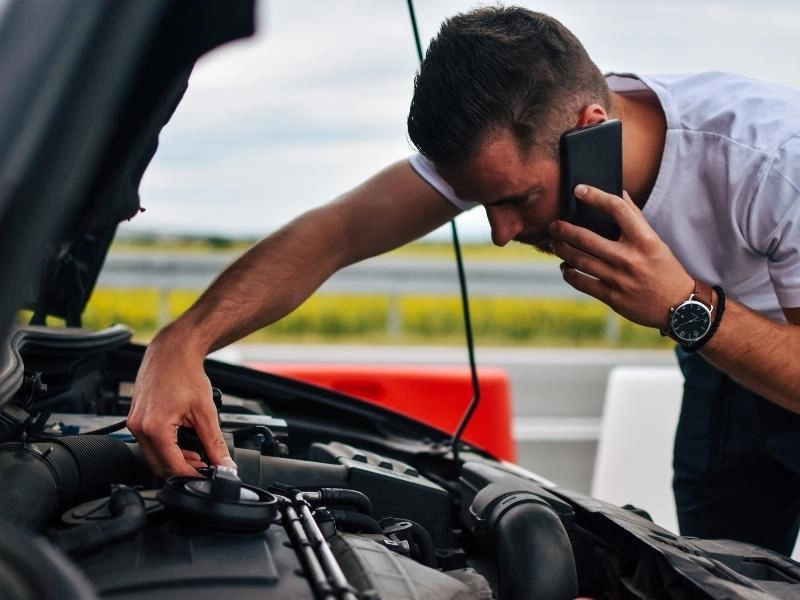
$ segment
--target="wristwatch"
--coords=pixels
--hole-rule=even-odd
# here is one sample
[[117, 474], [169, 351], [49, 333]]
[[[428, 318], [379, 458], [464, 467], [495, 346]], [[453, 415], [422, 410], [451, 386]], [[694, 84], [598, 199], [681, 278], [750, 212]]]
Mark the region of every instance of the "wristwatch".
[[684, 347], [690, 347], [699, 343], [710, 331], [712, 324], [712, 287], [696, 279], [694, 291], [688, 299], [675, 306], [670, 308], [668, 326], [661, 330], [661, 334], [670, 337]]

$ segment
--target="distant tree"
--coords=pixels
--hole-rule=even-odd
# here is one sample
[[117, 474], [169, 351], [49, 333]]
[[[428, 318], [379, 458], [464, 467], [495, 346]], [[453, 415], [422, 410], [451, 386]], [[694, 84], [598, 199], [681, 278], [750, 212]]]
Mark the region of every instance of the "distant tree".
[[233, 240], [227, 237], [217, 236], [209, 236], [205, 238], [206, 244], [210, 247], [214, 249], [227, 249], [231, 248], [234, 244]]

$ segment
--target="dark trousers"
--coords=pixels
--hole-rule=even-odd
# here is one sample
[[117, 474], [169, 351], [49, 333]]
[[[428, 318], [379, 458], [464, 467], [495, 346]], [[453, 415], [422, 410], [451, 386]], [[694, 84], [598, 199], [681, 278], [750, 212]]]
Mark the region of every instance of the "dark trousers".
[[675, 442], [673, 485], [681, 534], [712, 539], [732, 539], [756, 544], [787, 555], [791, 554], [800, 526], [800, 415], [781, 408], [736, 383], [697, 354], [689, 354], [677, 349], [678, 360], [685, 377], [684, 396]]

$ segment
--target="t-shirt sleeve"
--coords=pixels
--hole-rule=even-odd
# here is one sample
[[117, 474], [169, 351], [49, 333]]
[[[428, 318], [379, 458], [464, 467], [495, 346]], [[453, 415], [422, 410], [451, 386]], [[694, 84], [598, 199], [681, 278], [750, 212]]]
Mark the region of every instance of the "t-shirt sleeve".
[[800, 135], [796, 135], [778, 149], [770, 164], [753, 208], [756, 226], [754, 233], [759, 241], [760, 249], [767, 257], [770, 277], [780, 304], [784, 308], [800, 307]]
[[436, 170], [433, 164], [421, 154], [417, 153], [409, 158], [409, 162], [411, 166], [418, 175], [447, 199], [451, 203], [456, 207], [463, 211], [473, 208], [477, 203], [467, 201], [463, 200], [456, 195], [452, 188]]

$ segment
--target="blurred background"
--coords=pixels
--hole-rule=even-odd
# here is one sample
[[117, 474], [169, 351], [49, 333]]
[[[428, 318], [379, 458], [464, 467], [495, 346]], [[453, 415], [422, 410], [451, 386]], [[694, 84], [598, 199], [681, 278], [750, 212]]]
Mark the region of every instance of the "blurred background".
[[[411, 154], [405, 124], [417, 59], [406, 2], [399, 0], [264, 0], [258, 3], [259, 30], [254, 38], [231, 44], [199, 60], [185, 97], [161, 135], [160, 148], [144, 177], [140, 195], [146, 211], [122, 227], [85, 318], [89, 327], [127, 322], [145, 342], [159, 326], [182, 312], [223, 267], [249, 245], [307, 209], [330, 200], [390, 163]], [[670, 345], [655, 332], [627, 324], [599, 303], [580, 297], [563, 283], [555, 263], [525, 247], [492, 248], [483, 210], [477, 209], [457, 218], [466, 259], [479, 366], [502, 368], [509, 378], [518, 461], [578, 492], [591, 490], [609, 373], [625, 366], [675, 368]], [[369, 364], [465, 367], [467, 358], [449, 228], [442, 229], [418, 244], [345, 270], [293, 315], [217, 355], [224, 359], [263, 364]], [[669, 3], [650, 1], [545, 0], [517, 3], [550, 14], [575, 32], [602, 71], [651, 73], [729, 70], [800, 87], [796, 42], [800, 13], [794, 0], [674, 0]], [[476, 4], [453, 0], [417, 0], [415, 7], [424, 47], [443, 19]]]
[[[331, 199], [397, 159], [412, 153], [404, 128], [417, 61], [406, 1], [400, 0], [271, 0], [258, 3], [259, 30], [254, 38], [223, 47], [200, 60], [192, 76], [190, 88], [162, 136], [161, 147], [144, 179], [141, 198], [149, 211], [125, 227], [129, 232], [196, 233], [225, 236], [262, 236], [301, 212]], [[796, 52], [800, 13], [795, 0], [674, 0], [668, 3], [646, 0], [618, 0], [608, 3], [585, 0], [542, 0], [516, 3], [554, 16], [575, 32], [603, 72], [684, 72], [704, 70], [731, 70], [800, 87], [800, 67]], [[424, 48], [445, 17], [478, 5], [474, 2], [459, 0], [417, 0], [414, 4]], [[488, 241], [482, 210], [458, 218], [465, 239]]]

